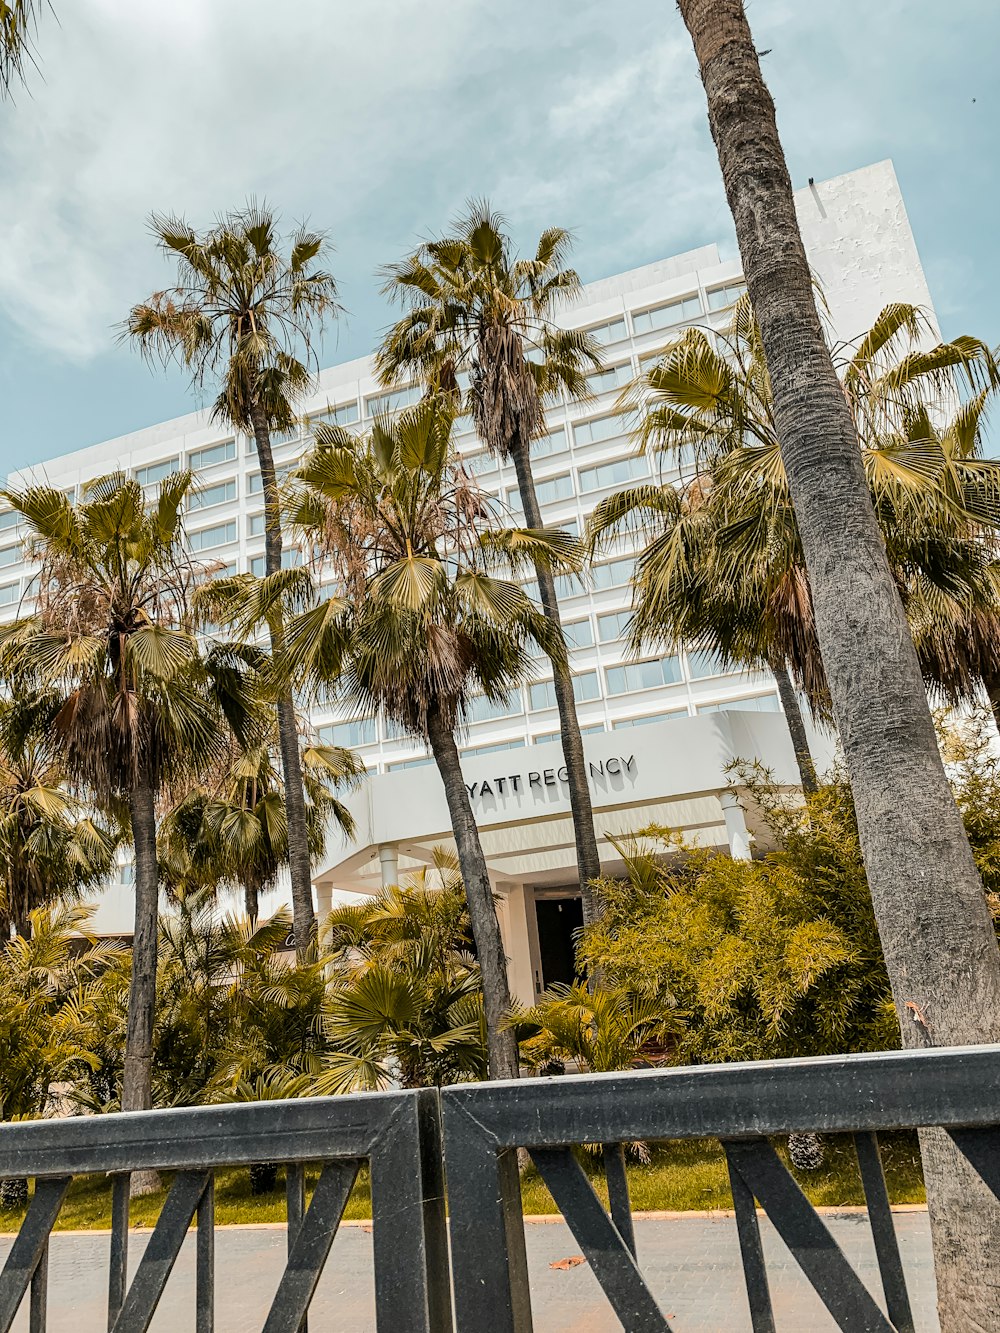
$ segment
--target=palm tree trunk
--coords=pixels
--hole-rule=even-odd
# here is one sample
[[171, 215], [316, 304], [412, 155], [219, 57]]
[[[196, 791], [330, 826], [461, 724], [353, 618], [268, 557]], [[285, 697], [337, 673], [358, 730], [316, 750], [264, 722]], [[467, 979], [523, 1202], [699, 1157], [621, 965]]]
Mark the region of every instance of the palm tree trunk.
[[803, 794], [807, 796], [814, 795], [818, 790], [818, 781], [808, 741], [804, 720], [796, 692], [784, 662], [777, 654], [769, 658], [769, 666], [777, 685], [780, 700], [792, 742]]
[[[941, 763], [914, 647], [872, 510], [854, 423], [824, 339], [770, 95], [766, 88], [741, 0], [678, 0], [692, 38], [708, 100], [709, 118], [770, 374], [776, 425], [813, 593], [817, 630], [853, 794], [864, 861], [905, 1046], [961, 1045], [1000, 1039], [1000, 955], [974, 860]], [[1000, 1254], [993, 1240], [1000, 1230], [1000, 1204], [940, 1130], [921, 1135], [944, 1332], [999, 1328]]]
[[[156, 982], [159, 891], [156, 846], [155, 802], [152, 784], [144, 778], [137, 782], [130, 795], [130, 812], [135, 862], [135, 894], [134, 927], [121, 1104], [123, 1111], [148, 1110], [152, 1105], [151, 1074]], [[156, 1171], [143, 1171], [132, 1174], [130, 1190], [133, 1197], [154, 1192], [161, 1186]]]
[[998, 731], [1000, 733], [1000, 674], [983, 674], [983, 682]]
[[[301, 962], [316, 937], [316, 923], [313, 904], [310, 856], [297, 721], [291, 690], [278, 699], [277, 710], [278, 732], [283, 774], [294, 931], [297, 955]], [[268, 576], [281, 570], [282, 561], [282, 541], [280, 503], [269, 430], [263, 409], [255, 407], [253, 412], [254, 434], [261, 474], [265, 516], [265, 569]], [[276, 663], [280, 663], [284, 655], [283, 623], [280, 611], [275, 613], [269, 625], [272, 655]]]
[[[592, 883], [600, 878], [601, 867], [585, 760], [569, 664], [552, 661], [554, 688], [558, 710], [564, 763], [567, 770], [584, 924], [591, 924], [599, 916]], [[514, 463], [522, 507], [528, 528], [541, 528], [543, 523], [531, 469], [528, 442], [519, 436], [511, 445], [510, 455]], [[536, 572], [543, 612], [549, 621], [561, 632], [561, 620], [553, 575], [546, 566], [536, 563]]]
[[482, 980], [490, 1077], [494, 1079], [518, 1078], [519, 1073], [518, 1049], [514, 1034], [507, 1026], [511, 1003], [505, 953], [488, 872], [453, 732], [435, 703], [428, 711], [427, 732], [429, 743], [444, 784]]

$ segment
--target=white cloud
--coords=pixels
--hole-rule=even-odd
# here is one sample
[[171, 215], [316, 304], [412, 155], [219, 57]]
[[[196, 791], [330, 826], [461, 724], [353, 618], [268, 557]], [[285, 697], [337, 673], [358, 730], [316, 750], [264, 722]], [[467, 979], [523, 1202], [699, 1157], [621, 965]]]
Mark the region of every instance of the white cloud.
[[0, 308], [28, 337], [67, 357], [85, 360], [109, 345], [110, 327], [145, 290], [168, 280], [144, 227], [153, 209], [185, 212], [199, 225], [253, 193], [267, 195], [298, 216], [328, 201], [364, 200], [373, 181], [390, 179], [393, 166], [424, 126], [398, 117], [402, 101], [432, 122], [432, 102], [467, 25], [461, 0], [423, 0], [419, 23], [400, 23], [400, 6], [384, 0], [349, 7], [308, 0], [276, 7], [261, 0], [190, 0], [165, 6], [124, 0], [87, 0], [62, 10], [60, 27], [46, 22], [40, 35], [42, 80], [3, 112], [6, 124], [0, 154], [0, 175], [5, 183], [4, 245], [0, 251]]

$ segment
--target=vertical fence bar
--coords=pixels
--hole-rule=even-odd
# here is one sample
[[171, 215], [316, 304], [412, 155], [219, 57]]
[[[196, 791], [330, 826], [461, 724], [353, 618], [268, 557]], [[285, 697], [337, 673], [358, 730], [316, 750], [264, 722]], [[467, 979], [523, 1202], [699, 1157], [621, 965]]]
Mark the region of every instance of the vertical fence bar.
[[624, 1148], [621, 1143], [604, 1143], [602, 1149], [604, 1170], [608, 1189], [611, 1218], [632, 1256], [636, 1258], [636, 1245], [632, 1212], [627, 1178]]
[[214, 1261], [214, 1174], [209, 1179], [197, 1208], [196, 1251], [196, 1333], [214, 1333], [215, 1286]]
[[876, 1133], [857, 1133], [853, 1137], [868, 1210], [868, 1214], [889, 1318], [898, 1333], [914, 1333], [914, 1324], [877, 1138]]
[[[302, 1226], [306, 1210], [306, 1195], [305, 1166], [301, 1163], [287, 1163], [286, 1169], [287, 1252], [290, 1256]], [[308, 1333], [308, 1316], [304, 1316], [299, 1326], [299, 1333]]]
[[30, 1333], [46, 1333], [47, 1325], [48, 1262], [49, 1254], [49, 1242], [46, 1241], [31, 1279], [30, 1294], [30, 1308], [29, 1323]]
[[735, 1214], [753, 1333], [776, 1333], [774, 1318], [754, 1196], [734, 1166], [726, 1151], [727, 1163]]
[[112, 1330], [124, 1301], [127, 1283], [130, 1177], [127, 1173], [113, 1176], [112, 1185], [112, 1228], [110, 1252], [108, 1311], [108, 1331]]

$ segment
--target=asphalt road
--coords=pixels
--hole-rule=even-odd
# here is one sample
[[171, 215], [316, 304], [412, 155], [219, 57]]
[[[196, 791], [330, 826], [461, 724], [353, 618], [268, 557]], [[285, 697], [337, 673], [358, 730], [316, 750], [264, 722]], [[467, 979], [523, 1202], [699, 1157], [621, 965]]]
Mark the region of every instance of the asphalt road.
[[[639, 1263], [676, 1333], [737, 1333], [750, 1327], [734, 1221], [722, 1215], [636, 1221]], [[580, 1252], [565, 1223], [528, 1223], [526, 1229], [536, 1333], [612, 1333], [620, 1327], [587, 1264], [554, 1269], [551, 1264]], [[244, 1333], [261, 1328], [282, 1270], [285, 1242], [284, 1230], [276, 1227], [219, 1228], [216, 1237], [217, 1333]], [[49, 1333], [106, 1333], [107, 1234], [55, 1234], [50, 1249]], [[371, 1229], [347, 1224], [339, 1231], [312, 1307], [312, 1333], [367, 1333], [374, 1330]], [[836, 1328], [783, 1245], [765, 1220], [762, 1229], [778, 1333], [823, 1333]], [[919, 1333], [936, 1333], [929, 1231], [924, 1212], [897, 1213], [897, 1229]], [[175, 1333], [194, 1328], [194, 1233], [185, 1243], [152, 1326], [156, 1333]], [[866, 1218], [858, 1213], [825, 1218], [855, 1270], [880, 1300], [877, 1269]], [[148, 1233], [134, 1233], [130, 1245], [130, 1267], [137, 1263]], [[23, 1308], [13, 1329], [28, 1333], [27, 1312]], [[5, 1257], [12, 1238], [0, 1236], [0, 1259]]]

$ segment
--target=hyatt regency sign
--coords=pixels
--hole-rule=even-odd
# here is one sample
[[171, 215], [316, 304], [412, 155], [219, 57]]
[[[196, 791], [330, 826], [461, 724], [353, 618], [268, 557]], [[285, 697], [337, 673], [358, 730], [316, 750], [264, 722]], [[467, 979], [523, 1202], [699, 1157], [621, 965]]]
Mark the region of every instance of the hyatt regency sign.
[[[546, 787], [550, 789], [568, 781], [568, 773], [566, 765], [557, 767], [512, 774], [467, 784], [470, 797], [474, 800], [491, 797], [525, 794], [545, 794]], [[588, 761], [588, 772], [591, 782], [635, 775], [636, 766], [634, 755], [627, 756], [613, 756], [602, 761]]]

